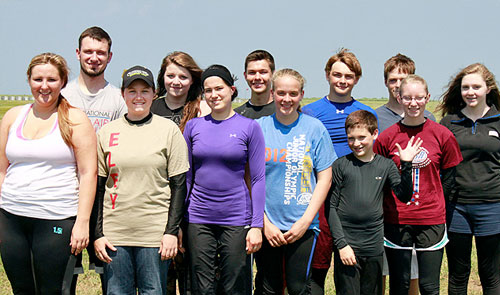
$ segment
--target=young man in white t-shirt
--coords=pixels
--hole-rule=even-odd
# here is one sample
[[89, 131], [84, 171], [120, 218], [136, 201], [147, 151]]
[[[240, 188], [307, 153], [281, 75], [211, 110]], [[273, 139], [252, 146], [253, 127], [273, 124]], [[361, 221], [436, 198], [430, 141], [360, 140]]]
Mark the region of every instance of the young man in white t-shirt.
[[[77, 58], [80, 62], [80, 73], [78, 77], [72, 81], [68, 83], [61, 93], [68, 101], [73, 106], [83, 110], [91, 122], [96, 132], [103, 126], [111, 121], [123, 116], [127, 110], [126, 106], [119, 89], [105, 80], [104, 73], [112, 57], [111, 47], [112, 43], [110, 36], [102, 28], [93, 26], [83, 31], [79, 38], [78, 48], [76, 50], [76, 54]], [[103, 270], [102, 264], [96, 257], [94, 252], [93, 241], [90, 241], [87, 251], [89, 255], [90, 269], [95, 268], [96, 272], [101, 274], [101, 282], [103, 282], [102, 277]], [[81, 264], [81, 256], [79, 256], [76, 264], [71, 293], [75, 293], [76, 284], [77, 278], [79, 273], [83, 273], [83, 268]], [[106, 285], [102, 285], [103, 294], [106, 294]], [[92, 223], [90, 233], [93, 233], [93, 227]]]
[[78, 47], [76, 50], [76, 56], [80, 63], [80, 74], [76, 79], [70, 82], [62, 92], [63, 96], [68, 100], [71, 105], [81, 109], [86, 113], [92, 124], [97, 132], [101, 127], [109, 122], [122, 116], [126, 111], [126, 107], [122, 97], [118, 88], [110, 84], [104, 77], [104, 73], [112, 57], [111, 46], [112, 42], [110, 37], [101, 27], [90, 27], [80, 35]]

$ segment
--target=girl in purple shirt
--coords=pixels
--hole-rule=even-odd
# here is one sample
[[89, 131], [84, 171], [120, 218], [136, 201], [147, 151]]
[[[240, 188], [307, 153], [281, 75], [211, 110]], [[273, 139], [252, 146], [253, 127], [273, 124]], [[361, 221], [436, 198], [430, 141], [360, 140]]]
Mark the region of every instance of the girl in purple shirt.
[[215, 294], [215, 260], [219, 252], [221, 274], [220, 283], [225, 294], [251, 294], [251, 264], [247, 255], [259, 251], [262, 241], [263, 216], [265, 197], [265, 148], [263, 135], [258, 123], [234, 112], [230, 102], [238, 95], [233, 79], [228, 69], [220, 65], [212, 65], [202, 73], [203, 92], [212, 113], [204, 117], [194, 118], [187, 123], [183, 134], [187, 142], [191, 165], [191, 171], [188, 176], [188, 241], [192, 278], [192, 293], [197, 294]]

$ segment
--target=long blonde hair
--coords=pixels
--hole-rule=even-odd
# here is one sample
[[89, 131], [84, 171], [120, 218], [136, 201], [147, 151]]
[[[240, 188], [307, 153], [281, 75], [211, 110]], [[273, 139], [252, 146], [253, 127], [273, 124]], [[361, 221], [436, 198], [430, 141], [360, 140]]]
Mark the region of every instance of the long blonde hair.
[[[65, 60], [62, 56], [52, 53], [42, 53], [33, 57], [28, 67], [27, 72], [28, 79], [31, 79], [32, 71], [35, 66], [49, 64], [53, 65], [58, 71], [59, 75], [63, 82], [63, 88], [65, 87], [68, 81], [69, 71], [67, 64]], [[72, 134], [72, 127], [73, 125], [69, 119], [69, 108], [71, 108], [70, 104], [67, 101], [60, 92], [57, 104], [58, 122], [61, 135], [64, 141], [68, 146], [74, 148], [73, 144], [71, 140]]]

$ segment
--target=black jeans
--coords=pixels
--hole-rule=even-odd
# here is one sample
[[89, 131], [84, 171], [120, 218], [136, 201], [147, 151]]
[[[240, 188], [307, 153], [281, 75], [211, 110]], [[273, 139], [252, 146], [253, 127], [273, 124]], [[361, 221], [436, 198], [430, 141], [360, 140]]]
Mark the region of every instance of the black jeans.
[[71, 254], [70, 239], [73, 226], [75, 221], [74, 217], [61, 220], [49, 220], [26, 217], [11, 214], [4, 210], [0, 209], [0, 253], [7, 276], [11, 283], [14, 294], [53, 294], [61, 294], [66, 267]]
[[341, 260], [337, 249], [334, 252], [334, 278], [336, 289], [336, 294], [343, 295], [355, 295], [359, 294], [364, 295], [382, 295], [382, 277], [383, 255], [368, 257], [357, 256], [356, 258], [357, 264], [353, 266], [344, 265]]
[[[448, 294], [455, 295], [467, 294], [467, 289], [471, 267], [472, 234], [465, 234], [448, 232], [449, 242], [446, 249], [448, 259], [449, 277]], [[483, 294], [487, 295], [500, 294], [500, 234], [487, 236], [475, 237], [478, 262], [478, 270], [483, 290]]]
[[215, 266], [216, 256], [220, 255], [220, 266], [221, 277], [218, 284], [222, 284], [221, 289], [225, 294], [238, 295], [250, 295], [252, 287], [250, 255], [246, 255], [246, 236], [249, 229], [242, 226], [228, 226], [197, 224], [190, 223], [187, 230], [189, 255], [191, 276], [191, 288], [192, 294], [216, 294], [215, 284], [216, 268]]
[[310, 294], [310, 270], [313, 256], [315, 240], [316, 236], [313, 230], [307, 230], [305, 234], [298, 240], [291, 244], [278, 247], [272, 247], [264, 236], [262, 248], [255, 254], [257, 269], [257, 273], [255, 281], [255, 295], [268, 294], [283, 294], [285, 282], [289, 295]]

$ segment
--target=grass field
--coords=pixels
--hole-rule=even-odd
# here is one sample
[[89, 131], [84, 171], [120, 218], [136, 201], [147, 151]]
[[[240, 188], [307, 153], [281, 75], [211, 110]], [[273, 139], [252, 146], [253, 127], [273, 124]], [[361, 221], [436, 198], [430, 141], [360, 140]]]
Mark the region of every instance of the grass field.
[[11, 108], [15, 106], [21, 105], [31, 102], [29, 101], [0, 101], [0, 120], [6, 112]]
[[[90, 295], [101, 294], [100, 289], [100, 282], [98, 276], [92, 271], [86, 270], [85, 274], [79, 276], [77, 288], [77, 294], [86, 295]], [[480, 283], [477, 271], [477, 260], [474, 247], [472, 258], [472, 272], [469, 284], [468, 294], [473, 295], [477, 295], [482, 294]], [[12, 294], [10, 284], [5, 274], [2, 263], [0, 261], [0, 294]], [[447, 282], [448, 276], [446, 256], [444, 257], [441, 273], [441, 292], [446, 295], [447, 292]], [[0, 101], [0, 119], [8, 109], [16, 105], [20, 105], [28, 102], [16, 101]], [[330, 268], [326, 283], [326, 294], [331, 295], [335, 294], [335, 290], [333, 282], [333, 277], [332, 268]], [[384, 104], [387, 101], [379, 99], [360, 99], [361, 102], [368, 105], [374, 109]], [[426, 106], [429, 111], [433, 112], [438, 121], [440, 120], [441, 116], [434, 112], [437, 105], [437, 101], [432, 101]], [[302, 105], [305, 105], [318, 99], [316, 98], [307, 98], [303, 100]], [[84, 267], [88, 266], [88, 257], [85, 251], [84, 256]]]

